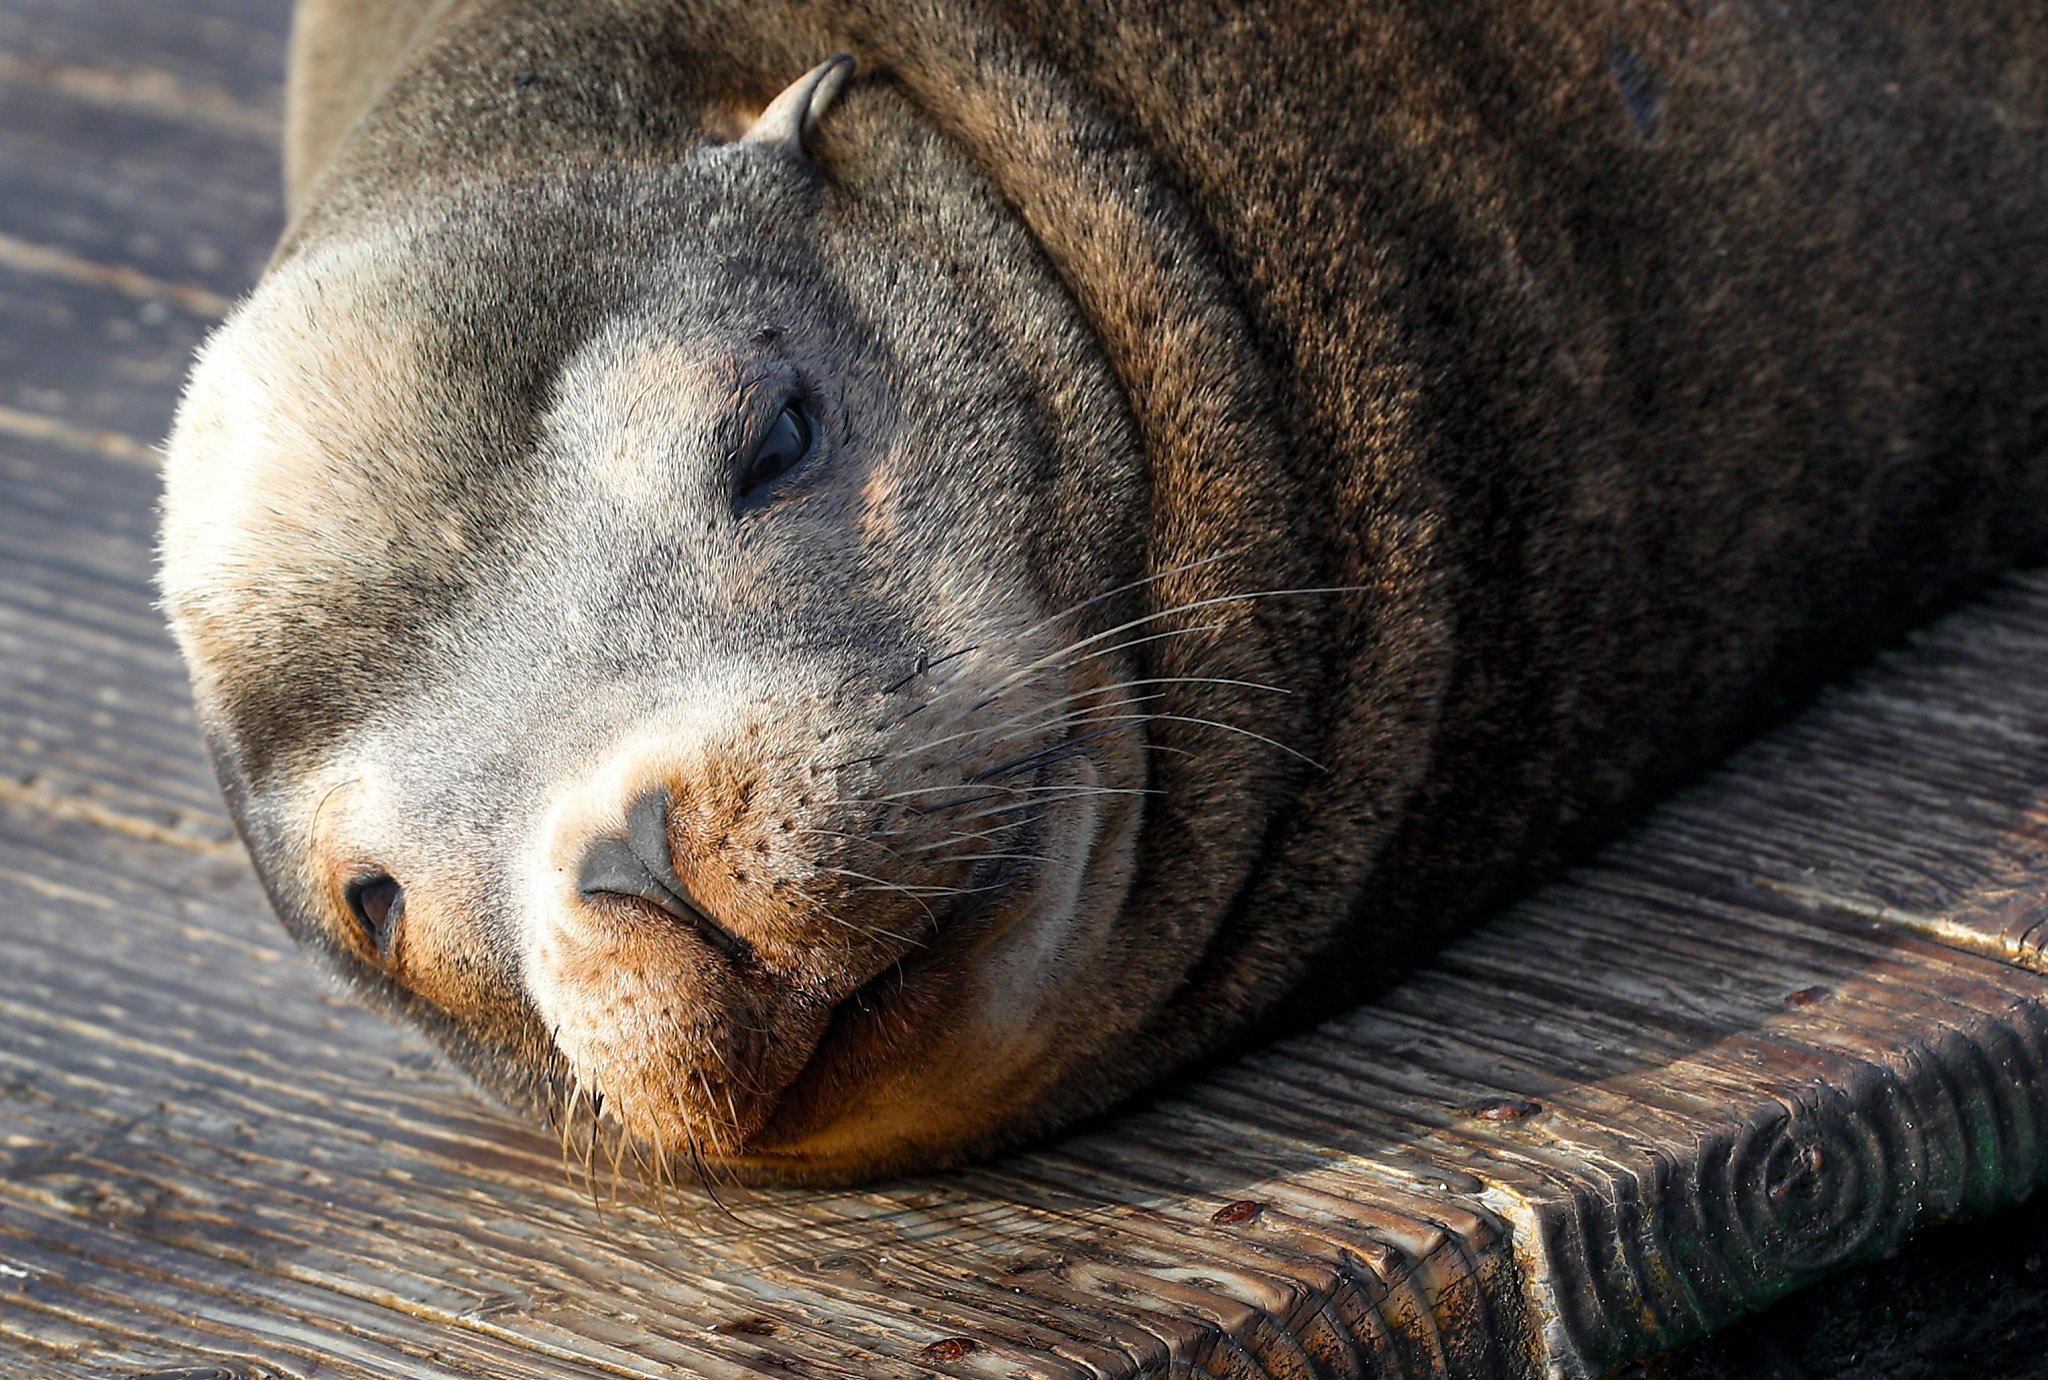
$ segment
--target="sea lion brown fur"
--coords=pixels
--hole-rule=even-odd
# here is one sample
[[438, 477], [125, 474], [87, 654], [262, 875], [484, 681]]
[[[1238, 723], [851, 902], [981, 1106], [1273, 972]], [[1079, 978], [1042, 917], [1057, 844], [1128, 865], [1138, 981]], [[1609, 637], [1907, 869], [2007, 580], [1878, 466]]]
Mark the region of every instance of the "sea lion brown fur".
[[1173, 0], [809, 5], [790, 0], [306, 0], [296, 19], [288, 157], [292, 221], [261, 284], [203, 351], [170, 443], [161, 582], [225, 790], [278, 911], [298, 937], [512, 1102], [755, 1178], [835, 1180], [960, 1159], [1072, 1120], [1240, 1038], [1356, 999], [1799, 693], [2048, 535], [2048, 35], [2035, 4], [1278, 0], [1218, 10]]

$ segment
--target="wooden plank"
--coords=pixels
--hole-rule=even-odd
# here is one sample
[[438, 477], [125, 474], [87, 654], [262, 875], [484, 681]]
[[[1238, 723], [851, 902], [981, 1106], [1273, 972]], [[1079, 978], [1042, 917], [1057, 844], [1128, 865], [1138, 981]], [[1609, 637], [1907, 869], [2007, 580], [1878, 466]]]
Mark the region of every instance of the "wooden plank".
[[232, 136], [143, 112], [100, 109], [88, 101], [7, 78], [7, 64], [0, 60], [0, 148], [1, 264], [16, 271], [107, 282], [143, 300], [158, 298], [217, 318], [227, 301], [252, 283], [279, 228], [276, 140], [269, 132]]
[[55, 0], [10, 0], [0, 13], [0, 208], [0, 267], [111, 284], [139, 298], [165, 300], [213, 316], [254, 279], [282, 220], [276, 139], [281, 120], [283, 49], [289, 6], [264, 0], [209, 0], [169, 7], [146, 0], [101, 0], [89, 8]]
[[175, 396], [194, 349], [214, 322], [176, 303], [138, 299], [116, 288], [14, 270], [0, 262], [0, 407], [58, 419], [76, 429], [111, 431], [149, 444], [167, 431]]
[[181, 666], [154, 608], [150, 586], [156, 475], [123, 458], [0, 435], [0, 696], [0, 798], [36, 800], [137, 833], [216, 848], [232, 840], [210, 772], [200, 757]]
[[184, 0], [173, 6], [154, 0], [99, 0], [87, 7], [66, 0], [10, 0], [0, 11], [0, 79], [33, 85], [49, 93], [88, 99], [109, 109], [132, 109], [233, 134], [261, 133], [279, 125], [289, 5], [271, 0]]
[[[1521, 1374], [1539, 1363], [1577, 1374], [1687, 1338], [1846, 1262], [1883, 1254], [1923, 1222], [1993, 1209], [2027, 1192], [2041, 1174], [2048, 1022], [2037, 977], [1895, 933], [1864, 933], [1599, 873], [1538, 898], [1378, 1004], [1316, 1035], [1277, 1046], [1104, 1129], [988, 1169], [861, 1194], [727, 1194], [736, 1223], [698, 1196], [680, 1236], [630, 1204], [595, 1217], [549, 1143], [482, 1110], [410, 1040], [328, 994], [282, 946], [239, 859], [162, 847], [31, 814], [0, 815], [12, 943], [0, 968], [0, 1015], [12, 1028], [0, 1112], [31, 1159], [0, 1176], [0, 1191], [48, 1212], [114, 1203], [112, 1232], [236, 1269], [290, 1273], [261, 1283], [307, 1313], [346, 1300], [406, 1299], [383, 1336], [480, 1325], [548, 1355], [760, 1370], [773, 1358], [852, 1376], [926, 1365], [925, 1348], [966, 1336], [978, 1349], [939, 1368], [960, 1374], [1135, 1375], [1171, 1365], [1219, 1374]], [[1519, 1121], [1474, 1114], [1509, 1098], [1540, 1105]], [[607, 1300], [637, 1323], [596, 1326]]]
[[192, 750], [195, 731], [180, 687], [183, 675], [151, 603], [155, 443], [167, 427], [190, 349], [261, 264], [281, 218], [275, 140], [287, 7], [264, 0], [215, 0], [175, 7], [119, 0], [84, 8], [57, 0], [12, 0], [0, 12], [0, 276], [0, 654], [0, 799], [26, 801], [140, 836], [216, 849], [232, 839], [208, 771]]
[[385, 1340], [377, 1308], [328, 1297], [317, 1315], [298, 1311], [262, 1278], [214, 1258], [198, 1257], [127, 1238], [80, 1216], [0, 1199], [0, 1248], [14, 1281], [0, 1316], [0, 1344], [12, 1343], [18, 1356], [36, 1358], [45, 1367], [68, 1361], [78, 1374], [104, 1376], [117, 1370], [186, 1372], [212, 1363], [263, 1376], [378, 1377], [396, 1375], [448, 1380], [479, 1374], [508, 1376], [598, 1376], [616, 1373], [553, 1359], [470, 1334]]
[[1869, 673], [1824, 695], [1819, 710], [1743, 751], [1615, 854], [1612, 865], [1635, 869], [1649, 859], [1683, 859], [1702, 888], [1772, 896], [1814, 913], [1842, 914], [1905, 929], [1998, 958], [2048, 971], [2048, 666], [2048, 574], [2036, 571], [2004, 581], [1966, 615], [1938, 623], [1887, 656]]

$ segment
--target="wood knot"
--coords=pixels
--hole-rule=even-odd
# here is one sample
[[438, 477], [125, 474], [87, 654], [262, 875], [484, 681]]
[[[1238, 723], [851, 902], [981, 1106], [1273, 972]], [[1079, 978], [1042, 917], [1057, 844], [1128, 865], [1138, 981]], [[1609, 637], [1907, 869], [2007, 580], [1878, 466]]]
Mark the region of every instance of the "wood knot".
[[1773, 1200], [1782, 1203], [1796, 1193], [1811, 1193], [1815, 1191], [1826, 1163], [1825, 1154], [1818, 1145], [1807, 1145], [1786, 1156], [1773, 1166], [1774, 1176], [1767, 1191]]
[[1903, 1098], [1882, 1098], [1856, 1105], [1837, 1090], [1824, 1090], [1817, 1102], [1800, 1101], [1778, 1115], [1748, 1127], [1728, 1146], [1725, 1163], [1702, 1177], [1716, 1189], [1709, 1209], [1728, 1229], [1727, 1263], [1738, 1276], [1754, 1269], [1754, 1261], [1767, 1258], [1792, 1271], [1819, 1271], [1856, 1259], [1881, 1245], [1899, 1219], [1893, 1206], [1907, 1190], [1899, 1181], [1900, 1169], [1914, 1162], [1922, 1131], [1900, 1114]]
[[978, 1343], [971, 1338], [955, 1336], [936, 1341], [923, 1348], [921, 1355], [926, 1361], [942, 1363], [961, 1360], [979, 1350]]
[[1786, 1005], [1792, 1007], [1804, 1007], [1829, 998], [1833, 994], [1828, 987], [1816, 985], [1799, 989], [1787, 995], [1784, 1000]]
[[1013, 1277], [1040, 1271], [1056, 1273], [1063, 1270], [1067, 1263], [1066, 1256], [1055, 1253], [1034, 1254], [1002, 1266], [1002, 1274]]
[[1256, 1219], [1261, 1213], [1261, 1205], [1251, 1200], [1238, 1200], [1229, 1203], [1216, 1210], [1210, 1219], [1213, 1224], [1225, 1226], [1234, 1226], [1246, 1224]]
[[756, 1316], [748, 1316], [716, 1323], [711, 1330], [721, 1334], [766, 1337], [777, 1335], [781, 1326], [772, 1319]]
[[1499, 1098], [1478, 1104], [1472, 1110], [1471, 1115], [1478, 1119], [1501, 1123], [1517, 1122], [1543, 1111], [1542, 1104], [1532, 1100], [1519, 1098]]

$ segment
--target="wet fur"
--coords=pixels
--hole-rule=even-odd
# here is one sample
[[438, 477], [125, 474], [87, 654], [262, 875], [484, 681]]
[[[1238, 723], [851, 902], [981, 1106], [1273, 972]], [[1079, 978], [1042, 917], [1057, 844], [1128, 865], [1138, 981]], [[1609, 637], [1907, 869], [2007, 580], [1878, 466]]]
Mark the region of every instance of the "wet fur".
[[[565, 1070], [486, 926], [466, 912], [422, 983], [394, 988], [327, 936], [294, 853], [320, 742], [413, 708], [434, 678], [379, 674], [378, 649], [457, 637], [468, 602], [508, 598], [538, 419], [566, 362], [634, 298], [637, 267], [664, 243], [651, 186], [829, 52], [854, 52], [863, 69], [815, 145], [822, 184], [881, 205], [910, 184], [933, 193], [924, 231], [959, 238], [949, 272], [999, 305], [1006, 273], [1052, 331], [998, 318], [990, 329], [1053, 442], [1100, 427], [1098, 458], [1053, 465], [1034, 527], [1004, 540], [1046, 612], [1155, 576], [1079, 619], [1077, 637], [1167, 608], [1271, 590], [1347, 590], [1204, 605], [1205, 632], [1130, 651], [1138, 674], [1257, 681], [1287, 695], [1183, 683], [1152, 707], [1143, 825], [1040, 1079], [919, 1132], [913, 1093], [897, 1130], [773, 1172], [832, 1178], [975, 1154], [1088, 1112], [1251, 1031], [1320, 1014], [1375, 987], [1800, 693], [2048, 536], [2048, 40], [2031, 6], [1369, 3], [1248, 6], [1219, 35], [1207, 6], [1130, 5], [1112, 31], [1093, 5], [313, 4], [300, 9], [288, 158], [294, 213], [274, 273], [377, 225], [450, 238], [428, 338], [333, 349], [321, 369], [426, 367], [447, 389], [424, 423], [503, 460], [492, 502], [471, 502], [437, 469], [336, 480], [412, 496], [395, 523], [452, 513], [470, 526], [428, 542], [397, 585], [304, 565], [303, 542], [226, 540], [173, 491], [165, 579], [228, 791], [286, 920], [516, 1102], [553, 1106]], [[331, 389], [333, 399], [403, 433], [417, 404], [398, 375]], [[417, 828], [475, 828], [489, 801], [417, 786]], [[1130, 507], [1079, 481], [1144, 457]], [[268, 564], [305, 581], [296, 602], [248, 597]], [[1296, 755], [1191, 720], [1252, 727]], [[975, 222], [990, 213], [1017, 232], [991, 242]], [[887, 1065], [847, 1073], [884, 1091]]]

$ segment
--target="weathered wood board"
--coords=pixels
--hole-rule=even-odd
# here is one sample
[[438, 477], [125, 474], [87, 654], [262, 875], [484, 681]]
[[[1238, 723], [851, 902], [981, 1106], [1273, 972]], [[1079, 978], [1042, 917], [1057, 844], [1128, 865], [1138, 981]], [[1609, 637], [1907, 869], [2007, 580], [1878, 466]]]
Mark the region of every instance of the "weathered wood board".
[[332, 994], [272, 921], [220, 810], [149, 587], [155, 456], [187, 350], [253, 276], [277, 227], [273, 152], [283, 1], [0, 0], [0, 1373], [322, 1375], [1526, 1376], [1590, 1374], [1707, 1331], [1845, 1264], [1886, 1254], [1924, 1224], [1999, 1210], [2048, 1176], [2048, 576], [2014, 578], [1700, 783], [1589, 867], [1526, 901], [1364, 1010], [1191, 1082], [1084, 1133], [974, 1171], [849, 1193], [686, 1192], [651, 1207], [477, 1099], [414, 1039]]

